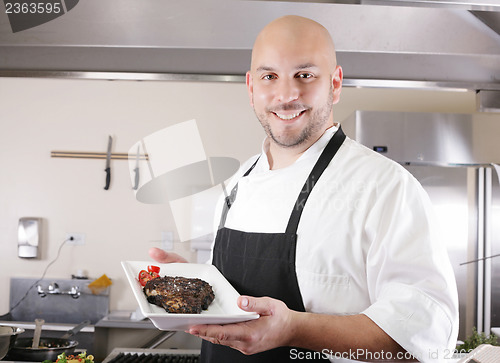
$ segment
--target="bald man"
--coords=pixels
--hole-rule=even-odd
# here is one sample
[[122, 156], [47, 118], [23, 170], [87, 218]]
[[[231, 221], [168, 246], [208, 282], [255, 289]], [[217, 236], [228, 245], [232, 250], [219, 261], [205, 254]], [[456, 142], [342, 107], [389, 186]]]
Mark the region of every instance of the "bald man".
[[[202, 362], [265, 362], [393, 359], [418, 359], [425, 362], [442, 360], [446, 352], [452, 351], [457, 337], [458, 301], [454, 277], [445, 249], [435, 235], [429, 201], [420, 185], [399, 165], [362, 146], [345, 136], [333, 117], [333, 105], [339, 101], [342, 85], [342, 68], [337, 65], [333, 41], [325, 28], [312, 20], [296, 16], [285, 16], [268, 24], [257, 37], [252, 54], [251, 69], [245, 77], [251, 104], [267, 135], [260, 154], [245, 162], [230, 186], [233, 192], [219, 208], [221, 218], [213, 247], [212, 262], [242, 295], [237, 302], [241, 309], [261, 314], [259, 319], [237, 324], [193, 326], [188, 332], [203, 339]], [[159, 262], [186, 262], [182, 257], [153, 248], [150, 255]]]

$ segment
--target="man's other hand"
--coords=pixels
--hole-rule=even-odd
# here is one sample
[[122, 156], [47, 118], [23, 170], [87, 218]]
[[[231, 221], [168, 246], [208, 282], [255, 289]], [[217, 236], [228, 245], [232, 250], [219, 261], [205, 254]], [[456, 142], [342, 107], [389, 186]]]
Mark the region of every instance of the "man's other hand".
[[175, 253], [171, 252], [167, 252], [159, 248], [153, 247], [148, 251], [151, 258], [155, 260], [156, 262], [161, 263], [185, 263], [189, 262], [186, 259], [179, 255]]

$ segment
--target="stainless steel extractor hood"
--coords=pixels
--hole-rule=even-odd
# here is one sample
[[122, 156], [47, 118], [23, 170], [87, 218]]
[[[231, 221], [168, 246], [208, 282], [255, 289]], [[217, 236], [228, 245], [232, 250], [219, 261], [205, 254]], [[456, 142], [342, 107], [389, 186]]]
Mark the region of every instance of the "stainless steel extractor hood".
[[488, 139], [492, 133], [497, 134], [492, 126], [495, 122], [494, 118], [490, 118], [493, 122], [478, 121], [473, 114], [430, 113], [410, 112], [357, 111], [341, 123], [347, 135], [348, 135], [362, 144], [402, 164], [409, 165], [466, 166], [485, 166], [494, 163], [500, 163], [500, 148], [498, 148], [498, 136], [496, 141]]
[[255, 1], [221, 0], [214, 1], [156, 0], [61, 0], [66, 6], [66, 13], [50, 21], [25, 30], [14, 32], [5, 11], [0, 11], [0, 76], [36, 76], [44, 73], [64, 77], [119, 79], [175, 79], [175, 75], [228, 76], [218, 79], [244, 81], [244, 75], [248, 68], [252, 44], [259, 30], [272, 19], [287, 14], [295, 14], [310, 17], [324, 24], [333, 35], [338, 52], [338, 61], [343, 67], [347, 86], [405, 86], [408, 81], [411, 87], [450, 87], [455, 89], [500, 90], [500, 36], [494, 29], [495, 17], [490, 16], [486, 22], [477, 16], [478, 12], [497, 14], [500, 10], [495, 0], [429, 1], [425, 0]]

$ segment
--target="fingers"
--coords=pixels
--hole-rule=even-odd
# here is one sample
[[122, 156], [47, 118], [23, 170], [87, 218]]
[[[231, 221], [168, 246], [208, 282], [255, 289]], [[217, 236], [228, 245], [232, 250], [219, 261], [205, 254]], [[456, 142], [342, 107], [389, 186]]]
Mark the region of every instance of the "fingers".
[[243, 324], [230, 324], [228, 325], [201, 325], [195, 326], [189, 329], [188, 333], [215, 344], [229, 346], [240, 351], [245, 354], [249, 354], [251, 351], [248, 343], [251, 341], [251, 335], [249, 335], [248, 328]]
[[274, 311], [275, 305], [278, 301], [276, 300], [264, 297], [262, 298], [258, 298], [247, 296], [240, 296], [237, 301], [238, 306], [243, 310], [257, 313], [262, 316], [272, 315]]
[[289, 338], [285, 333], [289, 330], [291, 317], [291, 312], [282, 301], [274, 299], [268, 297], [258, 298], [247, 296], [240, 296], [237, 301], [239, 307], [246, 311], [259, 313], [260, 318], [239, 323], [223, 325], [200, 325], [191, 327], [188, 332], [189, 333], [216, 344], [226, 345], [238, 350], [245, 354], [252, 354], [280, 346], [286, 345]]
[[167, 252], [159, 248], [153, 247], [148, 251], [151, 258], [160, 263], [172, 263], [179, 262], [186, 263], [187, 261], [186, 259], [179, 255], [175, 253], [171, 252]]

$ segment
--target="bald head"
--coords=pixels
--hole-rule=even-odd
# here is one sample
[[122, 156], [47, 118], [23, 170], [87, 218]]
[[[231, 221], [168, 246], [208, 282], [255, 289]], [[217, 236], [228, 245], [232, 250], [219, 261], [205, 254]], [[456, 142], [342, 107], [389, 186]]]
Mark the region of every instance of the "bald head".
[[327, 29], [320, 24], [310, 19], [303, 17], [290, 15], [276, 19], [263, 28], [257, 37], [252, 52], [252, 71], [257, 67], [256, 63], [260, 53], [269, 47], [275, 47], [279, 45], [286, 47], [303, 48], [304, 51], [314, 51], [322, 53], [329, 61], [332, 73], [336, 66], [336, 55], [333, 41]]

